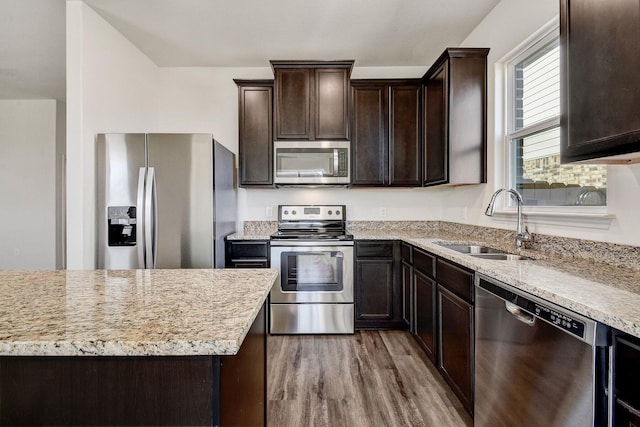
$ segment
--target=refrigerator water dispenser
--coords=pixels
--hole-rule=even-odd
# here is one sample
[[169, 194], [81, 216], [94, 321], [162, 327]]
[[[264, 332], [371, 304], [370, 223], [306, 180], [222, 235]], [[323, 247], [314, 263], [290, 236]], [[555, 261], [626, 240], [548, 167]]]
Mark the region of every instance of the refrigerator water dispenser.
[[136, 246], [136, 206], [108, 206], [108, 246]]

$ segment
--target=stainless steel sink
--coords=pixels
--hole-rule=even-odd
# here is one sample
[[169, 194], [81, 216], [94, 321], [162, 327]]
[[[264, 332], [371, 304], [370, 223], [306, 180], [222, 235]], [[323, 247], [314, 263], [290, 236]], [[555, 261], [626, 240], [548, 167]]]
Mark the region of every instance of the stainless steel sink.
[[479, 258], [494, 260], [526, 260], [531, 258], [524, 256], [514, 254], [502, 253], [483, 253], [479, 254], [469, 254], [474, 257]]
[[454, 244], [438, 243], [441, 246], [461, 253], [470, 254], [504, 254], [505, 252], [501, 250], [485, 246], [475, 245]]
[[499, 249], [478, 245], [456, 244], [443, 243], [438, 243], [438, 245], [464, 254], [479, 258], [494, 260], [526, 260], [531, 258], [524, 256], [515, 254], [511, 254]]

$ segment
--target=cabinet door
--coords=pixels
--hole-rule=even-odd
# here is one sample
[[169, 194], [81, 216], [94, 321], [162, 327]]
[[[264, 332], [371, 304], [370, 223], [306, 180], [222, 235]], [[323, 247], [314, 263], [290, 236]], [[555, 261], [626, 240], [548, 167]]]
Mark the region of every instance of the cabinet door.
[[640, 9], [637, 0], [617, 0], [614, 4], [597, 0], [560, 0], [561, 64], [564, 81], [562, 97], [561, 162], [569, 162], [601, 158], [614, 155], [633, 153], [630, 158], [640, 159], [640, 115], [637, 110], [640, 103], [640, 80], [637, 73], [640, 68], [640, 39], [637, 34], [640, 21]]
[[446, 146], [448, 161], [446, 165], [446, 182], [452, 184], [467, 184], [486, 183], [486, 121], [486, 93], [487, 57], [488, 49], [473, 48], [471, 49], [459, 49], [452, 52], [446, 73], [448, 98], [446, 108], [447, 119], [446, 136]]
[[415, 85], [397, 86], [391, 85], [390, 90], [389, 147], [390, 164], [389, 166], [390, 186], [421, 186], [422, 174], [421, 149], [421, 85]]
[[414, 329], [413, 324], [413, 302], [414, 298], [413, 293], [413, 267], [409, 264], [402, 262], [402, 273], [401, 277], [402, 283], [402, 320], [409, 330], [413, 332]]
[[424, 93], [424, 115], [425, 119], [424, 158], [424, 186], [444, 183], [448, 182], [448, 63], [446, 62], [425, 82]]
[[388, 147], [386, 130], [388, 117], [388, 97], [385, 84], [377, 84], [373, 85], [352, 85], [352, 124], [351, 128], [352, 138], [352, 186], [380, 186], [388, 184]]
[[393, 259], [358, 259], [356, 263], [356, 299], [355, 303], [356, 311], [356, 322], [359, 320], [378, 320], [389, 321], [393, 319]]
[[614, 330], [612, 344], [613, 349], [611, 365], [613, 377], [614, 403], [613, 416], [614, 426], [626, 426], [639, 425], [640, 419], [640, 339], [615, 331]]
[[348, 139], [348, 69], [315, 69], [315, 110], [314, 119], [315, 139]]
[[438, 322], [439, 326], [438, 343], [439, 353], [438, 368], [447, 382], [469, 412], [473, 412], [473, 330], [474, 326], [473, 319], [473, 306], [441, 286], [438, 286]]
[[311, 139], [311, 130], [310, 126], [311, 110], [311, 77], [314, 70], [297, 68], [293, 69], [279, 68], [274, 70], [275, 78], [275, 115], [276, 139], [291, 139], [306, 140]]
[[436, 283], [420, 271], [414, 268], [414, 272], [413, 276], [414, 280], [415, 298], [415, 333], [416, 337], [430, 359], [436, 364]]
[[239, 83], [239, 185], [243, 187], [250, 186], [273, 186], [273, 138], [272, 134], [273, 112], [273, 82], [260, 85], [247, 85]]

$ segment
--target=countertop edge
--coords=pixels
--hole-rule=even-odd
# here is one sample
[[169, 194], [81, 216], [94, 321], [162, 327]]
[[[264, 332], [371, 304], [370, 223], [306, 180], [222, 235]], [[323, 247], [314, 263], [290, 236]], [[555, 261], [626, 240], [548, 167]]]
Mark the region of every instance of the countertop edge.
[[[245, 320], [238, 327], [234, 327], [228, 338], [196, 339], [178, 339], [174, 338], [150, 340], [131, 341], [92, 339], [73, 339], [69, 340], [56, 338], [37, 340], [11, 340], [11, 334], [4, 340], [0, 340], [0, 356], [94, 356], [98, 357], [109, 356], [232, 356], [238, 353], [248, 333], [267, 299], [278, 273], [275, 269], [261, 269], [262, 281], [251, 309], [246, 311]], [[27, 275], [34, 272], [24, 271]], [[264, 274], [269, 270], [271, 274]]]

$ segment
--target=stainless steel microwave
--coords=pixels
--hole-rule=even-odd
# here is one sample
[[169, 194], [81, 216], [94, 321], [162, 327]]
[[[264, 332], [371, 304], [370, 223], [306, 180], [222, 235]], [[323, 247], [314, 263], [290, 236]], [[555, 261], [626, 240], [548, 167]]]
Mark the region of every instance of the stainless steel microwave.
[[279, 185], [299, 185], [304, 184], [327, 185], [348, 185], [350, 181], [350, 141], [274, 141], [274, 184]]

